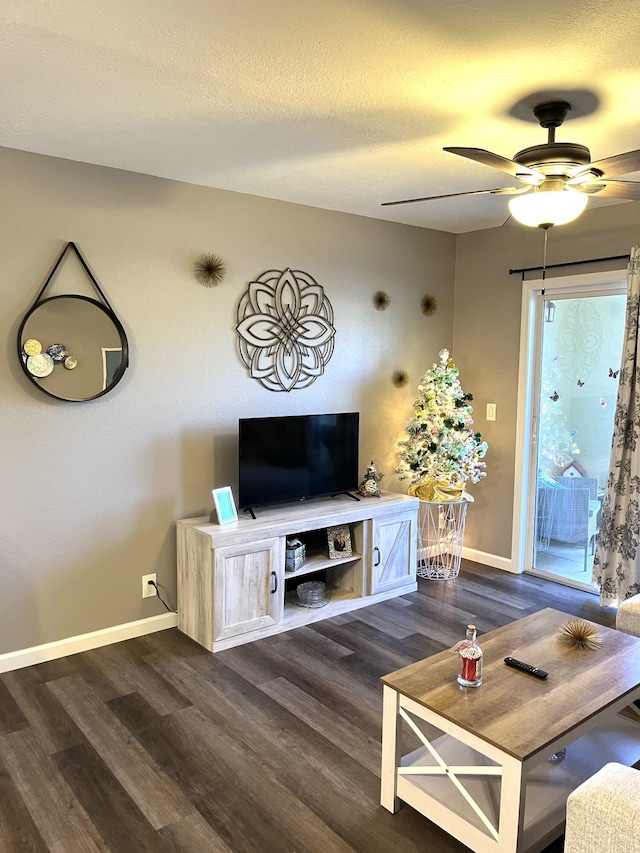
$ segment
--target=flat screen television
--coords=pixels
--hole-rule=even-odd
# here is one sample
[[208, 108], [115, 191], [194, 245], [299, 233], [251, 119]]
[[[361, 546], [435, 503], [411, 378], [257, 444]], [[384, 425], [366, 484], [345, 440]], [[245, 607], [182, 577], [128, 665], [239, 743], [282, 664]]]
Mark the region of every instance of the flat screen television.
[[239, 420], [239, 505], [242, 510], [250, 510], [257, 506], [303, 500], [357, 490], [358, 484], [359, 412], [345, 413], [249, 418]]

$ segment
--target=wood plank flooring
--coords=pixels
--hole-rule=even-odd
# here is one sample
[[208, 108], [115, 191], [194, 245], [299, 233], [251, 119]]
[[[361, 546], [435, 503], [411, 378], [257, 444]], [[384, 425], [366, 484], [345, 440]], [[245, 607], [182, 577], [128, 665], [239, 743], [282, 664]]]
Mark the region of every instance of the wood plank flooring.
[[[379, 806], [381, 707], [380, 676], [455, 644], [471, 620], [480, 634], [548, 606], [613, 627], [614, 611], [600, 609], [597, 597], [532, 576], [515, 576], [465, 561], [459, 578], [452, 581], [421, 580], [416, 593], [212, 655], [174, 629], [0, 675], [0, 853], [92, 853], [99, 850], [115, 853], [409, 853], [464, 853], [467, 849], [407, 806], [393, 816]], [[563, 844], [558, 840], [546, 853], [560, 853]]]

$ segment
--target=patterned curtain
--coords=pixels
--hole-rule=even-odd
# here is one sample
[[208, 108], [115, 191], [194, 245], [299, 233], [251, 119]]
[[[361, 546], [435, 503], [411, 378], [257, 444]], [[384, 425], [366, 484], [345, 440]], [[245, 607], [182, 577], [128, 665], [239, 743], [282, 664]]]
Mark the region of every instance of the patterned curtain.
[[593, 582], [599, 587], [601, 605], [617, 607], [621, 601], [640, 593], [640, 449], [637, 442], [640, 437], [640, 377], [638, 372], [640, 364], [640, 247], [634, 247], [631, 252], [628, 275], [625, 339], [620, 372], [609, 471], [606, 486], [593, 566]]

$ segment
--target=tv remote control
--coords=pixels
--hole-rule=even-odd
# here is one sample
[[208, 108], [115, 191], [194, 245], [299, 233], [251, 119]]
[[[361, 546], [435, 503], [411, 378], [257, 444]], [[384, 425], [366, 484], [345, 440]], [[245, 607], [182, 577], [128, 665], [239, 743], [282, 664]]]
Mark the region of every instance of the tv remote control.
[[515, 668], [542, 680], [546, 679], [549, 673], [532, 665], [527, 664], [511, 657], [506, 657], [503, 662], [508, 666]]

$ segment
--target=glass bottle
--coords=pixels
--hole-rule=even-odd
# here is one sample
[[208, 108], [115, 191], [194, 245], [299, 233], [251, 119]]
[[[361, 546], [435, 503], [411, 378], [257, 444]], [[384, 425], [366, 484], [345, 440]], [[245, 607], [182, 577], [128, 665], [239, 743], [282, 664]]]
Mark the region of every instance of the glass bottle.
[[459, 644], [460, 671], [458, 678], [459, 684], [466, 687], [479, 687], [482, 683], [483, 653], [476, 639], [476, 627], [473, 625], [468, 625], [466, 632], [466, 639]]

